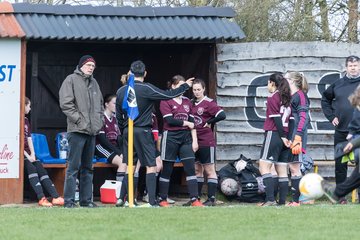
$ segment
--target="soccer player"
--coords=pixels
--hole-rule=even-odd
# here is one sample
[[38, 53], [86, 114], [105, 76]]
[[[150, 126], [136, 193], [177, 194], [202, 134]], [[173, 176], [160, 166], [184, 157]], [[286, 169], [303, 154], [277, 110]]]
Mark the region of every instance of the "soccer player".
[[214, 100], [206, 96], [205, 95], [205, 82], [201, 79], [195, 79], [192, 88], [194, 96], [192, 108], [192, 115], [194, 116], [195, 126], [199, 146], [199, 150], [195, 154], [196, 158], [196, 162], [195, 166], [198, 185], [199, 196], [201, 196], [201, 192], [204, 181], [204, 170], [207, 176], [208, 194], [208, 199], [203, 204], [206, 206], [216, 206], [215, 195], [218, 182], [215, 170], [215, 146], [216, 146], [214, 134], [212, 130], [212, 125], [226, 118], [225, 112], [218, 106]]
[[291, 97], [289, 85], [281, 73], [273, 73], [269, 78], [267, 87], [270, 95], [267, 99], [266, 118], [264, 123], [265, 137], [261, 153], [259, 164], [259, 169], [263, 178], [263, 182], [265, 186], [266, 200], [261, 206], [273, 206], [277, 205], [274, 195], [274, 183], [271, 170], [273, 163], [279, 178], [279, 204], [284, 206], [288, 190], [288, 185], [287, 166], [290, 144], [289, 137], [289, 122], [291, 114], [291, 110], [290, 106], [291, 102]]
[[[47, 171], [43, 168], [42, 163], [36, 158], [33, 144], [31, 136], [31, 128], [30, 123], [27, 117], [25, 117], [24, 131], [25, 135], [24, 144], [24, 169], [29, 179], [30, 184], [37, 196], [39, 206], [47, 207], [51, 207], [55, 205], [61, 206], [64, 205], [64, 198], [60, 197], [48, 175]], [[25, 116], [29, 113], [31, 109], [31, 103], [29, 98], [25, 97]], [[43, 187], [50, 194], [52, 198], [52, 202], [48, 201], [43, 191]]]
[[[155, 101], [171, 99], [182, 94], [192, 86], [193, 77], [189, 79], [177, 89], [165, 91], [160, 89], [149, 83], [145, 83], [144, 80], [146, 75], [145, 64], [141, 61], [136, 61], [131, 64], [130, 71], [135, 77], [135, 90], [137, 105], [139, 113], [138, 117], [134, 121], [134, 148], [140, 161], [141, 165], [146, 167], [146, 184], [149, 196], [149, 204], [144, 206], [157, 206], [156, 199], [156, 153], [152, 131], [152, 113]], [[128, 138], [128, 117], [126, 112], [122, 109], [122, 105], [126, 91], [126, 86], [122, 86], [117, 92], [116, 107], [116, 116], [120, 129], [122, 129], [123, 137], [123, 155], [126, 162], [128, 159]]]
[[96, 137], [96, 146], [95, 153], [97, 157], [102, 158], [106, 158], [108, 162], [118, 166], [116, 177], [116, 181], [121, 181], [124, 177], [126, 168], [126, 164], [122, 163], [122, 139], [120, 131], [117, 124], [115, 116], [114, 117], [115, 111], [116, 95], [109, 95], [104, 96], [104, 124], [98, 135]]
[[[122, 147], [122, 137], [115, 117], [115, 113], [116, 95], [107, 94], [104, 98], [104, 124], [98, 135], [96, 137], [95, 155], [100, 158], [106, 158], [108, 162], [118, 166], [116, 176], [116, 180], [122, 182], [121, 192], [120, 196], [118, 200], [117, 206], [124, 204], [124, 198], [127, 192], [127, 175], [126, 171], [128, 166], [123, 162]], [[134, 185], [135, 187], [138, 179], [137, 168], [134, 174]]]
[[[159, 181], [159, 191], [160, 201], [159, 206], [168, 208], [169, 204], [167, 200], [171, 174], [173, 169], [173, 165], [178, 157], [182, 161], [186, 175], [186, 179], [190, 198], [191, 206], [204, 206], [198, 199], [198, 191], [197, 180], [195, 172], [195, 157], [194, 152], [198, 150], [198, 145], [196, 131], [194, 128], [194, 120], [191, 111], [192, 104], [188, 98], [181, 96], [169, 100], [160, 102], [160, 110], [164, 118], [163, 133], [161, 144], [161, 158], [163, 161], [163, 167]], [[176, 89], [184, 83], [185, 79], [181, 75], [176, 75], [169, 81], [168, 86], [169, 88]]]
[[301, 167], [302, 155], [306, 153], [307, 133], [307, 127], [310, 121], [309, 114], [309, 108], [310, 102], [307, 95], [308, 88], [308, 84], [306, 78], [302, 73], [296, 72], [288, 72], [284, 75], [289, 84], [291, 91], [291, 108], [294, 119], [293, 129], [289, 131], [293, 133], [292, 140], [291, 150], [292, 154], [289, 159], [289, 166], [291, 174], [292, 197], [292, 201], [287, 204], [287, 206], [300, 206], [299, 198], [300, 196], [299, 185], [302, 175], [300, 168]]
[[[332, 203], [342, 203], [338, 200], [342, 199], [349, 193], [355, 189], [360, 187], [360, 180], [359, 163], [359, 159], [356, 159], [357, 163], [355, 168], [349, 177], [343, 182], [339, 184], [336, 184], [336, 187], [332, 184], [325, 180], [322, 183], [323, 188], [326, 196], [330, 199]], [[349, 96], [350, 104], [360, 110], [360, 84], [353, 94]], [[345, 146], [343, 150], [344, 154], [348, 153], [353, 150], [360, 147], [360, 138], [354, 138]], [[357, 158], [360, 156], [356, 156]]]

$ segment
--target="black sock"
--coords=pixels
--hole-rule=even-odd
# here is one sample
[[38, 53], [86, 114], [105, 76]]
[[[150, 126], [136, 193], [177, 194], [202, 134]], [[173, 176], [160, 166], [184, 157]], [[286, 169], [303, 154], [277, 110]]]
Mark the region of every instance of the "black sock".
[[277, 196], [279, 192], [279, 177], [276, 175], [272, 175], [272, 176], [274, 183], [274, 198], [277, 199]]
[[271, 201], [271, 202], [275, 201], [274, 196], [274, 182], [270, 173], [268, 173], [263, 175], [262, 174], [263, 180], [263, 182], [265, 186], [266, 200], [267, 201]]
[[159, 178], [160, 174], [158, 171], [156, 174], [156, 196], [158, 196], [159, 192]]
[[206, 181], [208, 181], [208, 199], [212, 200], [210, 201], [215, 201], [215, 196], [218, 183], [218, 180], [215, 178], [210, 178]]
[[187, 176], [186, 179], [188, 188], [189, 196], [190, 194], [190, 199], [193, 199], [195, 197], [197, 199], [199, 195], [198, 194], [198, 184], [196, 176], [195, 175], [193, 176]]
[[170, 179], [168, 179], [160, 177], [159, 180], [159, 195], [161, 200], [166, 200], [168, 195], [169, 186], [170, 182]]
[[279, 180], [279, 203], [280, 205], [284, 205], [286, 201], [286, 199], [288, 192], [288, 186], [289, 182], [287, 177], [280, 177]]
[[204, 182], [204, 178], [202, 177], [197, 177], [198, 189], [198, 193], [200, 198], [202, 194], [202, 190]]
[[139, 172], [135, 172], [134, 175], [133, 183], [134, 185], [134, 199], [136, 199], [137, 195], [138, 184], [139, 180]]
[[37, 196], [38, 200], [39, 200], [45, 196], [43, 192], [43, 190], [39, 180], [38, 175], [37, 173], [33, 173], [28, 175], [30, 184], [33, 189], [35, 192]]
[[40, 178], [40, 180], [42, 185], [45, 189], [50, 195], [53, 198], [58, 198], [59, 196], [59, 194], [57, 192], [53, 183], [50, 179], [48, 175], [45, 175]]
[[149, 202], [151, 205], [155, 205], [156, 203], [156, 174], [154, 173], [147, 173], [146, 176], [146, 181], [147, 191], [148, 189]]
[[128, 174], [125, 174], [125, 177], [123, 179], [121, 188], [120, 195], [119, 199], [123, 200], [123, 202], [127, 193], [128, 187]]
[[299, 185], [301, 178], [301, 176], [293, 176], [295, 177], [291, 177], [291, 181], [292, 193], [293, 201], [295, 202], [299, 202], [300, 193], [299, 190]]

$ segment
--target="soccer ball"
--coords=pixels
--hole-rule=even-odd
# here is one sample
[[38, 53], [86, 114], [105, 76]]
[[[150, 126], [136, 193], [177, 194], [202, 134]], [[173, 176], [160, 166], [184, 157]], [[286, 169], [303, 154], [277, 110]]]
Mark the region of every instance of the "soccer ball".
[[321, 183], [323, 179], [319, 174], [315, 173], [308, 173], [300, 180], [299, 189], [302, 195], [307, 199], [317, 199], [323, 196], [324, 192], [322, 188]]
[[221, 190], [224, 194], [224, 195], [228, 196], [232, 196], [236, 195], [240, 188], [240, 186], [238, 182], [234, 179], [230, 178], [226, 178], [222, 180], [220, 186]]

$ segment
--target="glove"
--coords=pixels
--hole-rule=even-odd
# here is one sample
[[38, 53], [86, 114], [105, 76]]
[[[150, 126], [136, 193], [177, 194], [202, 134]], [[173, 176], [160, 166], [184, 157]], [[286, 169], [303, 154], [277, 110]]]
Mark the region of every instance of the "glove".
[[302, 147], [302, 140], [301, 136], [297, 135], [295, 135], [294, 140], [290, 148], [292, 149], [292, 154], [297, 155], [299, 155], [301, 153]]

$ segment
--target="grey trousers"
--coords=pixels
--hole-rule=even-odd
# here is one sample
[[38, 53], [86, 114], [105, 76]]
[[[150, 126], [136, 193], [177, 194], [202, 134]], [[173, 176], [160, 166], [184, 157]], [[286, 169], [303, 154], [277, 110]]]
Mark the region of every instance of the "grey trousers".
[[64, 187], [64, 197], [65, 203], [75, 203], [76, 179], [80, 170], [80, 188], [79, 195], [80, 205], [85, 205], [92, 201], [92, 197], [93, 171], [92, 163], [94, 155], [95, 147], [95, 136], [91, 136], [86, 134], [73, 132], [67, 134], [69, 145], [68, 166], [66, 172], [65, 182]]

